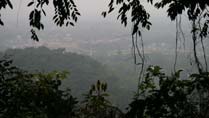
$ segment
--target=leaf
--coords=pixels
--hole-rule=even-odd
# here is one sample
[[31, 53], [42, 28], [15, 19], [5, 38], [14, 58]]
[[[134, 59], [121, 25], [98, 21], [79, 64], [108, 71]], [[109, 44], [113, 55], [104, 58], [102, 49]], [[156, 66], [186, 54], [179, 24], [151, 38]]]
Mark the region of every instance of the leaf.
[[141, 36], [142, 35], [140, 30], [139, 32], [138, 30], [138, 35]]
[[77, 17], [76, 16], [74, 20], [75, 20], [76, 23], [77, 21]]
[[175, 74], [175, 75], [178, 79], [180, 77], [180, 73], [184, 70], [178, 70]]
[[109, 13], [110, 13], [115, 9], [112, 7], [111, 6], [108, 12]]
[[78, 12], [75, 13], [80, 16], [81, 14]]
[[3, 27], [4, 24], [2, 20], [0, 18], [0, 25], [2, 25]]
[[113, 4], [114, 0], [111, 0], [108, 6], [111, 7]]
[[31, 2], [27, 5], [28, 7], [34, 4], [33, 0], [32, 2]]
[[39, 39], [34, 29], [31, 29], [31, 33], [32, 33], [31, 39], [33, 39], [33, 40], [38, 42], [39, 40]]
[[102, 12], [101, 16], [102, 15], [105, 19], [107, 13], [106, 12]]
[[70, 25], [73, 26], [74, 26], [74, 23], [70, 22]]
[[46, 16], [46, 12], [42, 9], [42, 13]]
[[134, 35], [138, 30], [138, 26], [136, 25], [134, 25], [132, 35]]
[[29, 16], [29, 20], [33, 20], [34, 12], [35, 11], [32, 11]]
[[13, 7], [10, 1], [11, 0], [7, 0], [7, 3], [12, 10], [13, 8]]
[[66, 24], [66, 28], [69, 24], [69, 23], [68, 21]]
[[45, 0], [45, 2], [48, 6], [49, 3], [49, 0]]

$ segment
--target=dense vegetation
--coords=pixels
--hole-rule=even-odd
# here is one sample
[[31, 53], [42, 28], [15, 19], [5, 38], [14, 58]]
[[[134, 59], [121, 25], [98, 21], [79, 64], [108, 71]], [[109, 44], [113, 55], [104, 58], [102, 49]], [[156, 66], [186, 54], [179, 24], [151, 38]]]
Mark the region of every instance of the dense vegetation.
[[[83, 99], [82, 94], [86, 92], [87, 92], [88, 88], [91, 84], [96, 82], [98, 80], [104, 81], [108, 83], [109, 85], [109, 92], [114, 95], [110, 97], [111, 101], [119, 106], [123, 108], [125, 108], [125, 107], [131, 99], [132, 93], [135, 89], [136, 90], [135, 86], [129, 89], [125, 88], [121, 88], [124, 86], [130, 86], [129, 83], [124, 83], [122, 86], [119, 81], [123, 81], [121, 79], [106, 66], [88, 56], [78, 54], [69, 52], [67, 52], [63, 49], [54, 49], [52, 50], [45, 47], [39, 47], [37, 48], [14, 49], [10, 49], [1, 54], [1, 58], [11, 58], [13, 61], [13, 65], [14, 65], [30, 72], [39, 72], [41, 73], [55, 71], [59, 70], [60, 71], [66, 71], [70, 73], [70, 76], [67, 77], [67, 79], [63, 80], [62, 88], [66, 88], [70, 87], [72, 90], [72, 94], [80, 99]], [[130, 94], [125, 94], [128, 93]], [[121, 98], [120, 100], [118, 99]]]
[[1, 75], [0, 82], [0, 117], [3, 118], [42, 118], [46, 117], [55, 118], [61, 117], [70, 116], [70, 117], [75, 115], [75, 106], [77, 102], [75, 98], [71, 94], [69, 90], [60, 90], [59, 88], [61, 84], [61, 79], [66, 77], [66, 72], [58, 72], [44, 73], [46, 74], [40, 73], [36, 73], [32, 74], [22, 70], [14, 66], [11, 66], [12, 61], [5, 60], [1, 60], [0, 63], [0, 77]]
[[[60, 75], [58, 74], [30, 74], [21, 71], [15, 67], [11, 66], [10, 67], [11, 61], [4, 60], [0, 62], [1, 81], [0, 92], [1, 96], [0, 101], [0, 117], [15, 117], [20, 118], [24, 117], [29, 118], [44, 118], [63, 117], [62, 114], [66, 117], [87, 117], [94, 118], [116, 117], [139, 118], [189, 118], [193, 117], [198, 118], [208, 118], [209, 106], [209, 89], [209, 77], [206, 54], [203, 40], [208, 38], [209, 13], [208, 9], [209, 3], [207, 0], [194, 0], [190, 1], [182, 0], [163, 0], [155, 2], [154, 0], [147, 0], [146, 2], [151, 4], [158, 8], [167, 8], [168, 15], [171, 20], [176, 20], [176, 56], [179, 37], [184, 37], [184, 34], [182, 33], [180, 24], [181, 20], [181, 15], [187, 12], [186, 16], [189, 22], [191, 22], [191, 39], [193, 46], [193, 57], [198, 73], [191, 74], [187, 77], [180, 78], [180, 74], [182, 70], [177, 70], [174, 66], [174, 72], [169, 76], [162, 72], [160, 66], [149, 66], [139, 79], [138, 91], [134, 100], [130, 104], [128, 111], [123, 113], [118, 109], [111, 105], [106, 98], [106, 91], [107, 85], [97, 80], [97, 84], [92, 86], [84, 102], [84, 108], [80, 104], [77, 112], [73, 110], [76, 103], [72, 96], [66, 98], [64, 91], [58, 89], [61, 81], [59, 81]], [[150, 15], [146, 10], [140, 0], [111, 0], [109, 4], [109, 8], [108, 12], [102, 12], [105, 17], [107, 13], [111, 13], [119, 5], [118, 18], [126, 27], [129, 18], [133, 24], [132, 35], [132, 39], [135, 63], [144, 67], [143, 40], [141, 40], [141, 50], [139, 50], [137, 42], [139, 37], [141, 36], [141, 31], [140, 27], [145, 28], [149, 30], [151, 26], [151, 22], [149, 21]], [[77, 22], [77, 17], [80, 15], [73, 0], [53, 0], [53, 3], [55, 11], [54, 21], [57, 26], [70, 25], [74, 26], [74, 22]], [[41, 16], [46, 15], [43, 6], [49, 5], [49, 0], [34, 0], [37, 2], [31, 1], [28, 5], [28, 7], [34, 7], [29, 16], [32, 36], [30, 37], [34, 40], [39, 41], [38, 37], [36, 34], [35, 29], [41, 30], [45, 28], [41, 21]], [[10, 0], [1, 0], [0, 5], [0, 9], [8, 7], [13, 8], [12, 4]], [[202, 49], [204, 60], [200, 61], [197, 48], [198, 46]], [[140, 56], [140, 63], [136, 61], [136, 55]], [[1, 13], [0, 15], [0, 25], [5, 25], [1, 19]], [[56, 64], [61, 61], [57, 59], [54, 63]], [[43, 98], [36, 95], [41, 95], [43, 91]], [[40, 58], [44, 55], [39, 55], [36, 57]], [[43, 63], [45, 67], [50, 66]], [[50, 103], [47, 102], [51, 99]], [[128, 16], [130, 10], [130, 16]], [[86, 68], [90, 70], [88, 66]], [[43, 61], [48, 61], [48, 59]], [[80, 73], [85, 73], [81, 71]]]
[[14, 66], [11, 66], [12, 61], [4, 60], [0, 62], [0, 73], [1, 77], [0, 82], [0, 106], [0, 116], [3, 118], [53, 118], [67, 117], [72, 118], [72, 117], [81, 118], [121, 118], [125, 117], [130, 118], [140, 118], [155, 117], [159, 118], [163, 117], [180, 118], [190, 118], [194, 116], [198, 118], [208, 118], [208, 106], [209, 102], [208, 98], [209, 76], [208, 72], [200, 74], [193, 74], [188, 78], [180, 79], [181, 70], [169, 76], [162, 72], [160, 67], [156, 66], [152, 66], [148, 67], [143, 80], [139, 86], [140, 92], [130, 104], [127, 112], [123, 112], [118, 108], [112, 105], [110, 101], [106, 98], [110, 95], [107, 92], [107, 84], [99, 81], [94, 85], [93, 84], [85, 96], [84, 101], [79, 104], [73, 96], [69, 93], [69, 89], [66, 90], [60, 89], [61, 79], [66, 78], [66, 72], [54, 72], [45, 74], [39, 73], [34, 73], [32, 74], [21, 70]]

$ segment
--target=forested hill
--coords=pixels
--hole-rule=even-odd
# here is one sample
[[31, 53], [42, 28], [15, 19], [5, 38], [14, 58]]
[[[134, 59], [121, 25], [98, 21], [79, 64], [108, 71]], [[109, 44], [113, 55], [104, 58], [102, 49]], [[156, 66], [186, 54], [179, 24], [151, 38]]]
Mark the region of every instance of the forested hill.
[[109, 88], [114, 87], [113, 83], [109, 81], [115, 81], [113, 82], [117, 83], [117, 77], [116, 77], [110, 72], [101, 64], [88, 56], [80, 55], [75, 53], [67, 52], [66, 53], [64, 49], [57, 49], [51, 50], [45, 47], [40, 47], [36, 48], [14, 49], [10, 49], [6, 51], [5, 52], [1, 57], [5, 56], [8, 57], [13, 60], [13, 63], [20, 68], [31, 72], [39, 72], [60, 71], [66, 71], [70, 72], [69, 78], [65, 80], [64, 80], [63, 84], [65, 84], [63, 86], [71, 88], [74, 94], [76, 94], [76, 95], [85, 93], [89, 88], [91, 84], [96, 82], [97, 80], [101, 80], [106, 81], [109, 85], [108, 89]]

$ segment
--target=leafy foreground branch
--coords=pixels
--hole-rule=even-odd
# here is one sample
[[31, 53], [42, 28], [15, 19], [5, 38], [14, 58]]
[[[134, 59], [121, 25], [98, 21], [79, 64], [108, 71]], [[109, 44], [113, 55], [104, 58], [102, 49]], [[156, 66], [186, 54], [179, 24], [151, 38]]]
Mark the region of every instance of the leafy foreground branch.
[[91, 88], [87, 94], [85, 94], [85, 98], [83, 102], [78, 103], [78, 101], [71, 95], [69, 90], [60, 90], [61, 80], [66, 77], [67, 72], [57, 72], [32, 74], [21, 70], [15, 67], [11, 66], [12, 61], [2, 60], [0, 63], [0, 117], [3, 118], [208, 118], [209, 116], [209, 74], [208, 72], [200, 74], [193, 74], [187, 79], [180, 79], [181, 70], [169, 76], [162, 72], [161, 68], [157, 66], [152, 66], [148, 67], [143, 80], [139, 85], [140, 94], [135, 97], [129, 106], [126, 113], [111, 104], [111, 102], [106, 98], [110, 95], [107, 92], [107, 84], [99, 81], [91, 86]]

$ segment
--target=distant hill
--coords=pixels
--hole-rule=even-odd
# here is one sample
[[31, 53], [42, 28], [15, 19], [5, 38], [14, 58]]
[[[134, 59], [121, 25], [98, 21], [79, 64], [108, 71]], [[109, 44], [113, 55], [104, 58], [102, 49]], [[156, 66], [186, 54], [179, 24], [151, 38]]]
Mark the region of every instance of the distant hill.
[[124, 86], [119, 84], [119, 78], [105, 66], [97, 61], [88, 56], [78, 54], [69, 52], [66, 52], [65, 49], [54, 49], [52, 50], [45, 47], [40, 47], [36, 48], [14, 49], [9, 49], [5, 51], [6, 52], [0, 54], [2, 58], [6, 56], [13, 60], [13, 64], [22, 69], [31, 72], [47, 72], [56, 70], [59, 71], [65, 70], [70, 72], [70, 74], [69, 78], [63, 81], [63, 87], [69, 87], [72, 91], [73, 95], [74, 95], [80, 98], [81, 96], [82, 95], [88, 91], [90, 86], [98, 80], [100, 80], [104, 81], [108, 83], [108, 89], [111, 95], [110, 99], [114, 102], [113, 103], [118, 105], [119, 104], [124, 108], [132, 97], [133, 93], [122, 88]]
[[113, 79], [116, 83], [117, 79], [117, 78], [109, 72], [107, 70], [102, 64], [93, 59], [88, 56], [80, 55], [75, 53], [67, 52], [66, 53], [64, 49], [57, 49], [51, 50], [45, 47], [40, 47], [36, 48], [14, 49], [10, 49], [6, 51], [5, 51], [4, 55], [8, 56], [12, 59], [14, 64], [22, 69], [32, 72], [43, 72], [56, 71], [54, 70], [60, 71], [64, 70], [70, 72], [70, 75], [68, 79], [64, 81], [64, 82], [63, 86], [73, 88], [71, 89], [75, 91], [79, 91], [83, 92], [88, 90], [87, 88], [93, 83], [97, 81], [98, 80], [102, 80], [108, 82], [113, 81]]

